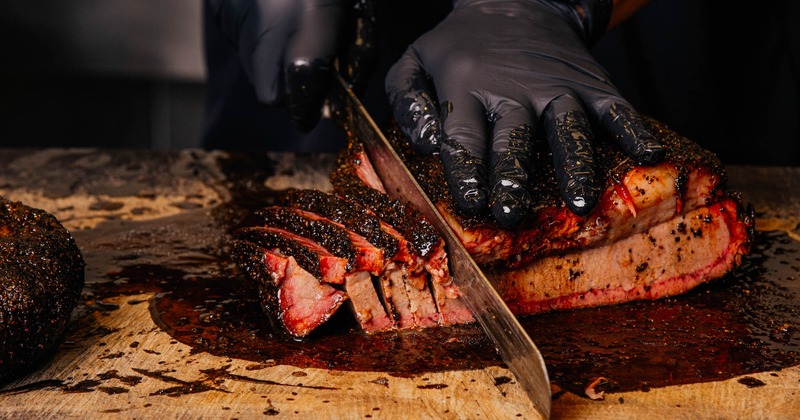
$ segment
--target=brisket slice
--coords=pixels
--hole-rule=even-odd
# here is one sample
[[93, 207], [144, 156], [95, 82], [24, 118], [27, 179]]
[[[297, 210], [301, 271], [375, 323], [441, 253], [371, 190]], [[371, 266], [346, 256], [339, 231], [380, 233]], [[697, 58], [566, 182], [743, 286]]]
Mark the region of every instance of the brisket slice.
[[393, 319], [389, 317], [378, 295], [370, 273], [366, 271], [361, 271], [348, 275], [345, 280], [345, 287], [353, 313], [356, 319], [364, 332], [368, 333], [372, 333], [391, 330], [395, 327], [395, 323]]
[[346, 259], [334, 255], [313, 240], [303, 237], [282, 229], [263, 226], [240, 228], [234, 234], [234, 238], [252, 243], [262, 248], [269, 249], [278, 249], [283, 253], [294, 258], [301, 267], [321, 282], [335, 284], [344, 284], [344, 278], [347, 271], [347, 263]]
[[246, 240], [234, 240], [233, 256], [237, 263], [258, 285], [259, 299], [263, 309], [279, 332], [283, 330], [296, 337], [305, 337], [331, 317], [348, 298], [345, 293], [326, 283], [322, 283], [313, 275], [299, 265], [294, 257], [283, 254], [277, 249], [266, 249]]
[[534, 202], [531, 217], [514, 230], [502, 229], [487, 216], [469, 218], [458, 213], [445, 183], [442, 165], [437, 156], [425, 157], [416, 155], [401, 139], [399, 131], [391, 129], [389, 137], [421, 184], [472, 256], [487, 271], [501, 295], [518, 315], [552, 310], [617, 303], [638, 299], [652, 299], [682, 293], [699, 284], [718, 277], [737, 266], [748, 251], [753, 237], [753, 209], [743, 207], [739, 195], [727, 189], [725, 171], [716, 156], [651, 119], [646, 119], [650, 129], [665, 144], [666, 156], [662, 163], [649, 167], [637, 166], [610, 142], [598, 141], [597, 152], [601, 173], [607, 174], [606, 185], [599, 204], [588, 217], [577, 217], [565, 207], [557, 191], [551, 155], [542, 141], [535, 144], [531, 192]]
[[426, 270], [430, 275], [432, 292], [441, 318], [441, 325], [452, 325], [473, 322], [474, 320], [471, 312], [462, 298], [459, 290], [455, 285], [450, 275], [446, 251], [444, 248], [440, 248], [428, 258], [424, 265]]

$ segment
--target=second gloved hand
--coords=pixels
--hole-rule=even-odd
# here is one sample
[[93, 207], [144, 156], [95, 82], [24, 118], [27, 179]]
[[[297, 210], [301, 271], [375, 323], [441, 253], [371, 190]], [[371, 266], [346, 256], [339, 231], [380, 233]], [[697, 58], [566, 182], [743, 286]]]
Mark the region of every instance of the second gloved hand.
[[517, 226], [528, 214], [532, 200], [528, 189], [534, 128], [541, 117], [553, 157], [559, 189], [567, 206], [577, 215], [586, 216], [598, 202], [602, 184], [596, 171], [593, 133], [590, 128], [590, 118], [596, 119], [612, 135], [627, 154], [640, 164], [654, 164], [664, 156], [662, 146], [646, 129], [640, 117], [610, 82], [606, 73], [590, 54], [587, 45], [606, 29], [611, 5], [611, 0], [562, 1], [548, 0], [459, 0], [450, 14], [435, 28], [418, 39], [391, 69], [386, 80], [386, 89], [400, 127], [415, 148], [422, 153], [440, 152], [450, 190], [460, 210], [469, 215], [477, 215], [489, 209], [497, 222], [506, 227]]
[[351, 10], [354, 1], [334, 0], [209, 0], [210, 8], [222, 30], [237, 46], [241, 63], [254, 87], [259, 101], [268, 105], [285, 104], [293, 124], [302, 131], [310, 131], [320, 119], [323, 102], [332, 82], [331, 68], [348, 14], [348, 5]]

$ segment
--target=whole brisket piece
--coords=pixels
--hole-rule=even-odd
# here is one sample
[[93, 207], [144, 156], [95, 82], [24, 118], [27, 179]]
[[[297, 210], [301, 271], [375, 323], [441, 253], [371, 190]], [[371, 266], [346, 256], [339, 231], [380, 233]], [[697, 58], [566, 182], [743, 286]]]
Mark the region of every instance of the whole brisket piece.
[[716, 156], [652, 119], [647, 119], [648, 126], [665, 145], [666, 156], [663, 162], [651, 167], [637, 166], [610, 142], [597, 141], [598, 161], [607, 177], [605, 190], [597, 207], [586, 217], [576, 216], [567, 209], [557, 193], [551, 155], [542, 141], [535, 145], [532, 193], [534, 204], [531, 217], [520, 227], [512, 230], [502, 229], [487, 216], [471, 218], [458, 214], [444, 182], [443, 168], [438, 158], [417, 156], [403, 142], [397, 130], [391, 130], [389, 136], [419, 181], [472, 256], [483, 267], [510, 308], [519, 315], [562, 309], [611, 304], [640, 299], [654, 299], [683, 293], [702, 283], [719, 277], [739, 265], [743, 256], [749, 251], [754, 231], [753, 209], [744, 207], [738, 194], [727, 189], [724, 169]]
[[84, 284], [84, 263], [81, 253], [69, 232], [50, 213], [0, 198], [0, 381], [21, 372], [35, 363], [51, 350], [66, 327], [77, 302]]
[[[664, 297], [683, 293], [704, 282], [717, 278], [736, 267], [749, 250], [753, 235], [753, 209], [744, 207], [739, 196], [726, 187], [725, 171], [715, 156], [655, 121], [646, 121], [666, 146], [666, 159], [652, 167], [637, 166], [609, 142], [597, 142], [597, 156], [607, 183], [599, 204], [587, 217], [576, 216], [565, 207], [557, 191], [551, 155], [541, 140], [534, 145], [531, 217], [513, 230], [500, 228], [488, 215], [469, 218], [457, 213], [445, 182], [440, 159], [415, 155], [395, 129], [388, 134], [416, 177], [475, 260], [482, 266], [509, 307], [519, 315]], [[349, 298], [349, 307], [364, 331], [373, 332], [473, 322], [472, 317], [450, 275], [445, 244], [427, 220], [413, 206], [388, 195], [360, 143], [353, 138], [341, 153], [331, 180], [335, 195], [311, 190], [289, 190], [281, 197], [279, 205], [256, 212], [255, 225], [235, 233], [237, 262], [258, 283], [264, 307], [292, 334], [302, 338], [326, 320]]]

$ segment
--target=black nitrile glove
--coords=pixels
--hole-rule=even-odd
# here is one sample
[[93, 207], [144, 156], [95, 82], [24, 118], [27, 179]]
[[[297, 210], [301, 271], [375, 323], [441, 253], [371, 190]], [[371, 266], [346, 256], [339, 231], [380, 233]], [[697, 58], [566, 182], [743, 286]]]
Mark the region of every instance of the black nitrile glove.
[[316, 125], [321, 116], [322, 106], [332, 82], [332, 64], [338, 52], [348, 14], [353, 8], [354, 0], [210, 0], [212, 11], [222, 30], [237, 46], [242, 65], [254, 87], [259, 101], [268, 105], [285, 104], [293, 124], [302, 131], [308, 132]]
[[664, 156], [662, 146], [645, 128], [640, 117], [610, 82], [606, 73], [590, 54], [587, 45], [604, 32], [610, 14], [611, 0], [560, 1], [538, 0], [459, 0], [449, 15], [435, 28], [418, 39], [391, 69], [386, 80], [386, 89], [400, 127], [414, 147], [422, 153], [440, 152], [450, 189], [460, 210], [469, 215], [477, 215], [489, 208], [494, 218], [505, 227], [515, 226], [530, 214], [531, 198], [528, 189], [531, 159], [533, 129], [541, 117], [553, 156], [559, 188], [566, 205], [576, 214], [586, 216], [597, 204], [602, 185], [597, 173], [589, 117], [598, 120], [637, 163], [654, 164]]

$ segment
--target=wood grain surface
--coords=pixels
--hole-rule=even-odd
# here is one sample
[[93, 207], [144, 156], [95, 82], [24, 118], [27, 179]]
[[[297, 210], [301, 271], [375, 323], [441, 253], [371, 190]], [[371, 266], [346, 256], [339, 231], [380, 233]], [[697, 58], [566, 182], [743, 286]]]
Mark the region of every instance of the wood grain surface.
[[[516, 383], [495, 380], [512, 374], [501, 367], [397, 377], [381, 372], [349, 372], [262, 363], [210, 355], [175, 340], [154, 323], [149, 302], [152, 294], [114, 297], [101, 302], [110, 311], [82, 306], [76, 310], [68, 333], [54, 355], [24, 377], [0, 385], [0, 418], [247, 418], [271, 416], [309, 418], [531, 418], [531, 407]], [[207, 230], [211, 211], [231, 198], [230, 181], [219, 165], [224, 153], [192, 150], [175, 153], [62, 149], [42, 150], [5, 150], [0, 150], [0, 195], [52, 212], [71, 230], [87, 261], [86, 284], [108, 282], [108, 274], [120, 269], [120, 252], [152, 264], [200, 261], [211, 242], [173, 250], [169, 244], [155, 243], [135, 249], [120, 250], [114, 245], [123, 239], [157, 230], [178, 229], [188, 224]], [[553, 418], [617, 419], [622, 418], [768, 418], [783, 419], [800, 417], [800, 366], [747, 376], [763, 382], [763, 386], [747, 387], [739, 377], [723, 381], [651, 389], [646, 392], [607, 393], [602, 401], [594, 401], [554, 388]], [[748, 168], [728, 168], [731, 180], [758, 209], [758, 229], [783, 230], [800, 241], [800, 168]], [[259, 182], [270, 188], [306, 187], [328, 190], [327, 175], [333, 166], [334, 156], [302, 156], [270, 154], [272, 173]]]

